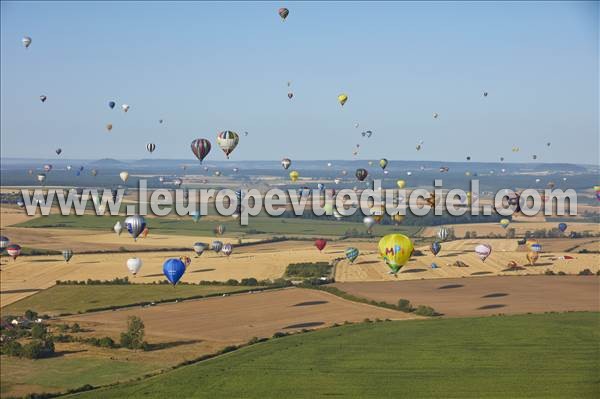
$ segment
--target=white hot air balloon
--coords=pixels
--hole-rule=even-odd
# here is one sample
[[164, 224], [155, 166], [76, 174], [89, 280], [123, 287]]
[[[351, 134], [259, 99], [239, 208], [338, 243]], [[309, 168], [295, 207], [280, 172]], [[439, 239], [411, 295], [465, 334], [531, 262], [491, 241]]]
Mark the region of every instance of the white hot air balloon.
[[137, 273], [138, 273], [142, 266], [142, 261], [140, 258], [134, 257], [127, 260], [127, 268], [135, 277]]
[[130, 108], [131, 107], [127, 104], [123, 104], [121, 107], [124, 112], [128, 112], [128, 111]]
[[127, 182], [127, 181], [129, 177], [129, 173], [126, 171], [121, 171], [119, 175], [121, 179], [123, 182]]
[[485, 244], [480, 244], [475, 247], [475, 251], [479, 258], [484, 262], [491, 253], [493, 248], [489, 245]]
[[22, 39], [22, 43], [25, 48], [28, 48], [31, 44], [32, 40], [31, 37], [27, 36], [24, 36]]

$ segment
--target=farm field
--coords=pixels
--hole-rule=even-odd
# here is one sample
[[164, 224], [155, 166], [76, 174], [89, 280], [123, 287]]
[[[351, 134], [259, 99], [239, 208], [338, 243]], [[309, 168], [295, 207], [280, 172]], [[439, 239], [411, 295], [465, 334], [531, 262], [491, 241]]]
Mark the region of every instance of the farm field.
[[235, 397], [255, 398], [276, 397], [310, 398], [335, 396], [368, 398], [397, 397], [426, 398], [435, 397], [456, 398], [509, 397], [532, 398], [565, 397], [592, 398], [597, 392], [598, 342], [600, 333], [597, 327], [600, 317], [599, 313], [568, 313], [484, 318], [421, 320], [351, 325], [268, 341], [211, 360], [188, 366], [145, 380], [75, 395], [79, 398], [145, 398], [190, 397], [198, 398]]
[[223, 294], [262, 288], [260, 287], [213, 285], [180, 285], [174, 288], [170, 285], [130, 284], [120, 285], [57, 285], [1, 308], [2, 314], [20, 315], [30, 308], [41, 314], [54, 315], [69, 313], [81, 313], [93, 309], [111, 306], [123, 306], [143, 302], [155, 302], [180, 298], [188, 298], [193, 296]]
[[504, 276], [461, 279], [445, 279], [387, 282], [336, 283], [332, 286], [355, 296], [396, 304], [401, 298], [410, 300], [414, 304], [427, 304], [446, 317], [484, 316], [498, 314], [516, 314], [532, 312], [567, 311], [600, 311], [600, 279], [596, 276]]
[[[476, 231], [478, 235], [483, 236], [490, 234], [494, 234], [505, 235], [507, 231], [498, 223], [468, 223], [464, 224], [449, 224], [445, 227], [450, 227], [454, 229], [456, 237], [464, 237], [466, 232]], [[547, 222], [538, 218], [534, 219], [525, 217], [518, 220], [514, 220], [510, 223], [509, 228], [514, 229], [517, 236], [523, 236], [528, 231], [532, 232], [536, 230], [540, 230], [544, 229], [549, 231], [557, 227], [557, 222]], [[566, 235], [573, 231], [578, 233], [585, 232], [598, 233], [598, 224], [575, 221], [571, 222], [567, 222], [568, 228], [565, 234]], [[424, 237], [435, 237], [439, 227], [425, 227], [421, 234]]]

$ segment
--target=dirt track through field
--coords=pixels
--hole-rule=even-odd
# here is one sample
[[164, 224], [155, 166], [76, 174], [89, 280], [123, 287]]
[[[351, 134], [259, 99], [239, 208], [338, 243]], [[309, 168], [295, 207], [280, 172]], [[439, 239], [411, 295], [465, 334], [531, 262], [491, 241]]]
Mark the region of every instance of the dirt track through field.
[[336, 283], [335, 287], [357, 296], [395, 304], [402, 298], [410, 300], [415, 306], [421, 304], [433, 307], [437, 311], [451, 317], [462, 316], [482, 316], [502, 313], [507, 314], [514, 314], [532, 312], [563, 311], [600, 311], [600, 278], [593, 276], [508, 276], [504, 277], [493, 277], [384, 282]]
[[127, 318], [133, 315], [141, 317], [145, 324], [148, 336], [155, 341], [166, 341], [174, 339], [199, 340], [224, 344], [237, 344], [245, 342], [254, 337], [271, 337], [276, 331], [291, 332], [306, 329], [322, 328], [346, 321], [358, 322], [368, 318], [411, 319], [414, 315], [344, 300], [326, 292], [307, 289], [289, 288], [280, 290], [188, 301], [151, 307], [88, 314], [68, 317], [61, 319], [70, 323], [75, 322], [92, 327], [97, 334], [107, 334], [116, 337], [126, 328]]

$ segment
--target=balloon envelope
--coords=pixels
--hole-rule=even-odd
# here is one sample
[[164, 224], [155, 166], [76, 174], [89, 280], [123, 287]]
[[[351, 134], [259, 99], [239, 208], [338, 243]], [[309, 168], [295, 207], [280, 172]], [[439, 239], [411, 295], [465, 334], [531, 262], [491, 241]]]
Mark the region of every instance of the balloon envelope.
[[136, 240], [141, 233], [146, 229], [146, 222], [143, 216], [138, 215], [134, 215], [126, 218], [124, 222], [125, 227], [131, 236]]
[[73, 251], [70, 249], [66, 249], [62, 251], [62, 253], [63, 257], [66, 262], [69, 262], [73, 255]]
[[357, 248], [351, 247], [346, 249], [345, 254], [346, 258], [352, 263], [355, 261], [359, 254], [359, 250]]
[[325, 247], [327, 243], [328, 242], [324, 239], [317, 239], [314, 244], [320, 252], [321, 251], [325, 248]]
[[134, 257], [127, 260], [126, 265], [128, 269], [134, 276], [138, 273], [142, 266], [142, 261], [140, 258]]
[[490, 245], [486, 244], [480, 244], [475, 247], [475, 251], [482, 261], [485, 261], [492, 251], [492, 247]]
[[390, 234], [382, 237], [378, 244], [379, 253], [391, 270], [393, 274], [397, 274], [400, 269], [407, 263], [414, 249], [412, 242], [407, 236], [400, 234]]
[[164, 262], [163, 267], [163, 272], [168, 281], [173, 285], [176, 285], [184, 274], [186, 268], [184, 263], [180, 259], [174, 258], [170, 258]]
[[431, 251], [436, 257], [438, 253], [439, 253], [441, 249], [441, 245], [438, 241], [434, 241], [431, 245], [430, 247]]

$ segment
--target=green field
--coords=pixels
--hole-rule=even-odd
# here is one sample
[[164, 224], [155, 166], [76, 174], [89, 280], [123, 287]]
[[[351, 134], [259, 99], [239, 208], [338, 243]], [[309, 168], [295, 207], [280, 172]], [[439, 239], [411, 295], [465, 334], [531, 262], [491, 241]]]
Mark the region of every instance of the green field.
[[[362, 223], [346, 222], [338, 222], [329, 218], [318, 219], [282, 218], [263, 216], [257, 216], [249, 220], [248, 226], [241, 226], [240, 223], [230, 218], [221, 218], [217, 220], [201, 220], [196, 224], [189, 218], [148, 218], [150, 233], [185, 235], [195, 236], [202, 235], [214, 235], [213, 230], [217, 224], [223, 224], [226, 228], [225, 236], [239, 236], [259, 234], [276, 235], [340, 236], [352, 229], [365, 233], [366, 229]], [[115, 223], [124, 220], [126, 216], [101, 216], [89, 215], [75, 216], [50, 215], [44, 217], [36, 218], [14, 226], [18, 227], [41, 228], [39, 227], [51, 228], [92, 229], [111, 231]], [[411, 236], [415, 235], [422, 228], [414, 226], [405, 226], [379, 225], [373, 228], [373, 235], [378, 236], [394, 232], [402, 232]]]
[[84, 312], [90, 309], [112, 306], [121, 306], [131, 304], [191, 297], [201, 295], [207, 295], [240, 291], [260, 288], [258, 287], [239, 286], [179, 285], [174, 288], [170, 285], [136, 284], [125, 284], [123, 285], [57, 285], [16, 302], [1, 309], [3, 315], [19, 315], [30, 309], [34, 310], [41, 314], [55, 315], [59, 314]]
[[145, 380], [77, 395], [83, 398], [309, 398], [333, 396], [347, 398], [414, 398], [418, 397], [461, 398], [598, 398], [598, 373], [600, 354], [598, 343], [600, 339], [600, 313], [568, 313], [461, 319], [443, 319], [391, 322], [345, 326], [273, 340]]

